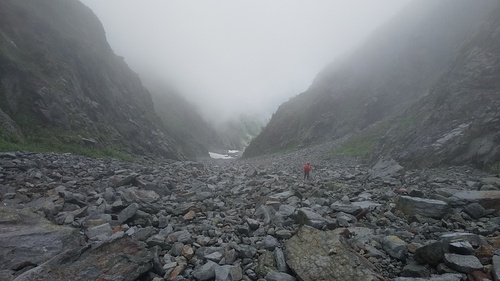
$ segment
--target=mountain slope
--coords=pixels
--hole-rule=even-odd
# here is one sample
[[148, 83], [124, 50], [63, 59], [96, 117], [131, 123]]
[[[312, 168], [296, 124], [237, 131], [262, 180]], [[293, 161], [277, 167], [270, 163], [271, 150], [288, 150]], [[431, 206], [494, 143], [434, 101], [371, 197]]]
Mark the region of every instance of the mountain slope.
[[319, 74], [309, 89], [280, 106], [264, 130], [249, 146], [243, 156], [248, 157], [276, 151], [294, 149], [351, 135], [389, 117], [405, 108], [430, 88], [457, 55], [460, 44], [469, 37], [472, 31], [482, 24], [486, 15], [497, 2], [489, 1], [474, 2], [463, 0], [456, 1], [452, 0], [436, 1], [427, 0], [413, 2], [395, 18], [382, 27], [359, 49], [346, 59], [328, 67]]
[[431, 89], [428, 94], [415, 103], [397, 119], [413, 120], [404, 127], [393, 126], [381, 142], [374, 155], [389, 154], [400, 161], [412, 166], [423, 166], [436, 165], [444, 163], [457, 164], [469, 164], [482, 168], [489, 168], [500, 163], [500, 8], [500, 2], [482, 26], [475, 31], [470, 38], [461, 45], [460, 52], [448, 69]]
[[155, 110], [166, 126], [171, 129], [172, 133], [182, 139], [184, 144], [195, 157], [208, 157], [209, 150], [220, 149], [224, 147], [216, 130], [202, 118], [195, 106], [167, 86], [157, 82], [147, 86], [151, 91], [154, 103]]
[[142, 85], [137, 75], [131, 71], [122, 58], [115, 55], [106, 40], [103, 27], [91, 10], [76, 0], [0, 0], [0, 103], [2, 126], [1, 139], [5, 142], [19, 142], [38, 145], [50, 148], [82, 145], [86, 143], [101, 149], [114, 149], [140, 155], [161, 155], [168, 158], [181, 159], [187, 152], [169, 135], [154, 110], [151, 95]]

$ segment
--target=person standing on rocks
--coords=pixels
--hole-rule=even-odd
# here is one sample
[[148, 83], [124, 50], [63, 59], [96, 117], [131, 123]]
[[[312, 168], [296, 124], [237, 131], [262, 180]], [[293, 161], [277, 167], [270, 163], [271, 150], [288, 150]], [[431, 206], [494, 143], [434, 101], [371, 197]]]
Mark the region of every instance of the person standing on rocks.
[[304, 180], [308, 180], [309, 178], [310, 171], [312, 170], [311, 165], [310, 167], [310, 163], [309, 160], [303, 168], [304, 174]]

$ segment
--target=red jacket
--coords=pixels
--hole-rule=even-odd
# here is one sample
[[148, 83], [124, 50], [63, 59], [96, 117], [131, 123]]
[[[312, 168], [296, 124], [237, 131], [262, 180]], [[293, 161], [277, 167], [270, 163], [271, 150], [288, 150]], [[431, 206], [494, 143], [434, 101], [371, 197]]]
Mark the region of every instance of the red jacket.
[[307, 173], [313, 169], [308, 165], [305, 165], [304, 168], [304, 173]]

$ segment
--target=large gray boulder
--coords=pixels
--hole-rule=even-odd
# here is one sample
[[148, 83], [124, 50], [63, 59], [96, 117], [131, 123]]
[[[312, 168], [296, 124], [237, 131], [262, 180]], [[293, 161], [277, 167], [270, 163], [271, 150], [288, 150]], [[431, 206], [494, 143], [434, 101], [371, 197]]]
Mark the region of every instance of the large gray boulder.
[[407, 244], [402, 240], [399, 237], [392, 235], [388, 236], [384, 236], [381, 240], [382, 247], [385, 251], [387, 253], [392, 257], [399, 260], [404, 261], [405, 261], [408, 255], [408, 253]]
[[443, 201], [437, 200], [406, 196], [401, 196], [398, 200], [396, 204], [396, 208], [401, 211], [406, 215], [419, 215], [423, 216], [437, 219], [441, 219], [447, 213], [449, 208], [447, 203]]
[[483, 208], [488, 209], [496, 209], [498, 212], [500, 209], [500, 191], [475, 191], [469, 190], [471, 191], [462, 191], [454, 194], [450, 199], [454, 204], [463, 205], [470, 203], [476, 203], [480, 204]]
[[25, 209], [20, 210], [16, 209], [0, 208], [0, 254], [0, 270], [20, 270], [27, 266], [35, 266], [40, 264], [68, 249], [80, 247], [80, 240], [81, 236], [77, 229], [55, 225], [40, 216]]
[[307, 281], [348, 280], [356, 280], [361, 281], [376, 280], [376, 275], [372, 270], [373, 266], [366, 260], [360, 256], [353, 253], [349, 247], [343, 242], [343, 238], [335, 231], [322, 231], [308, 227], [301, 227], [293, 237], [287, 241], [285, 253], [289, 267], [295, 272], [299, 280]]
[[448, 253], [444, 253], [444, 261], [446, 265], [455, 270], [459, 272], [465, 273], [469, 273], [473, 271], [483, 269], [483, 266], [477, 257], [472, 255], [463, 255]]
[[331, 229], [335, 228], [337, 225], [336, 221], [333, 219], [326, 218], [315, 212], [312, 209], [308, 208], [299, 208], [295, 217], [295, 221], [300, 225], [306, 225], [311, 226], [318, 229], [322, 229], [326, 227], [326, 228]]
[[45, 263], [22, 274], [15, 279], [15, 281], [44, 280], [58, 281], [69, 280], [85, 281], [86, 280], [114, 280], [133, 281], [152, 268], [152, 255], [145, 247], [144, 243], [134, 241], [128, 237], [123, 238], [114, 240], [109, 240], [103, 243], [76, 249], [71, 249], [49, 260]]
[[403, 167], [397, 163], [394, 159], [388, 159], [382, 158], [373, 166], [371, 171], [370, 172], [370, 178], [373, 179], [380, 178], [393, 177], [398, 175], [402, 173], [404, 169], [404, 167]]
[[495, 281], [500, 281], [500, 256], [494, 255], [492, 261], [492, 274]]

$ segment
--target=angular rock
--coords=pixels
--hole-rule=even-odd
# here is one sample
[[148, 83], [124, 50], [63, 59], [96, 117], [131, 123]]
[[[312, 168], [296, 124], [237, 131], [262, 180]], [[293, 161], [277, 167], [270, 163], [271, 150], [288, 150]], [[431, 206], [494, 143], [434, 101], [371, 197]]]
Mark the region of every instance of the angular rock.
[[136, 203], [140, 205], [140, 209], [148, 213], [153, 214], [159, 213], [162, 209], [160, 197], [156, 192], [139, 188], [134, 186], [118, 192], [124, 202], [129, 204]]
[[307, 208], [300, 208], [297, 212], [295, 219], [296, 223], [300, 225], [306, 225], [311, 226], [318, 229], [322, 229], [325, 227], [331, 229], [335, 228], [337, 226], [336, 222], [332, 219], [327, 219], [311, 210]]
[[398, 277], [393, 280], [394, 281], [460, 281], [465, 280], [464, 275], [455, 273], [445, 273], [447, 274], [437, 275], [433, 275], [429, 278], [420, 278], [402, 277]]
[[327, 280], [351, 280], [365, 281], [377, 279], [376, 275], [372, 270], [372, 265], [362, 257], [353, 253], [342, 241], [341, 236], [333, 231], [322, 231], [305, 227], [301, 227], [293, 237], [287, 241], [285, 255], [287, 259], [288, 266], [296, 273], [300, 280], [306, 281]]
[[215, 269], [215, 281], [237, 281], [242, 280], [243, 276], [242, 270], [240, 266], [224, 265], [222, 266], [216, 266]]
[[424, 266], [411, 263], [413, 264], [409, 264], [404, 267], [401, 273], [401, 276], [406, 277], [420, 277], [424, 278], [429, 277], [431, 276], [430, 271]]
[[480, 270], [484, 267], [476, 256], [470, 255], [461, 255], [449, 253], [444, 253], [444, 261], [446, 265], [455, 270], [459, 272], [465, 273], [469, 273], [476, 270]]
[[259, 256], [258, 261], [257, 267], [256, 267], [255, 271], [258, 277], [265, 278], [269, 272], [276, 271], [277, 271], [277, 267], [275, 258], [272, 252], [266, 251]]
[[265, 276], [265, 280], [268, 281], [296, 281], [296, 278], [286, 273], [282, 272], [275, 271], [271, 271]]
[[139, 209], [139, 205], [136, 203], [132, 203], [124, 209], [118, 214], [117, 219], [118, 223], [121, 224], [125, 222], [129, 219], [133, 217]]
[[496, 187], [496, 188], [500, 188], [500, 177], [487, 177], [489, 178], [484, 178], [480, 181], [483, 182], [485, 184], [492, 185]]
[[231, 243], [230, 246], [237, 252], [239, 257], [244, 258], [253, 258], [257, 252], [257, 249], [249, 245], [239, 244], [241, 245], [239, 245], [235, 243]]
[[336, 203], [332, 203], [330, 206], [330, 208], [334, 211], [339, 212], [343, 212], [348, 214], [355, 215], [359, 214], [362, 210], [363, 209], [359, 206], [351, 204]]
[[101, 240], [105, 240], [106, 239], [112, 235], [112, 229], [110, 223], [106, 223], [87, 229], [86, 234], [89, 239]]
[[416, 249], [414, 253], [414, 258], [418, 263], [423, 264], [429, 264], [433, 266], [436, 266], [443, 261], [445, 250], [445, 245], [441, 242], [435, 242], [428, 244]]
[[400, 173], [404, 170], [405, 169], [394, 160], [392, 159], [385, 159], [383, 158], [378, 161], [372, 168], [370, 172], [370, 178], [372, 179], [389, 177], [398, 175]]
[[397, 236], [386, 236], [381, 239], [381, 243], [383, 248], [385, 251], [387, 253], [392, 257], [399, 260], [404, 261], [405, 261], [408, 255], [408, 253], [407, 244]]
[[484, 208], [478, 203], [473, 203], [466, 205], [464, 208], [464, 212], [476, 220], [484, 216], [486, 212]]
[[223, 254], [219, 252], [214, 252], [204, 256], [207, 260], [209, 260], [213, 261], [217, 263], [221, 261], [223, 257]]
[[214, 262], [209, 260], [206, 263], [199, 267], [195, 268], [192, 274], [196, 279], [202, 281], [209, 280], [215, 278], [215, 269], [218, 265]]
[[47, 220], [25, 209], [21, 210], [16, 209], [0, 208], [0, 254], [0, 270], [8, 270], [13, 268], [22, 269], [24, 265], [39, 265], [45, 262], [51, 258], [69, 249], [80, 247], [80, 240], [83, 240], [77, 229], [55, 225], [51, 223]]
[[284, 252], [279, 248], [275, 248], [274, 252], [274, 256], [276, 263], [277, 270], [281, 272], [286, 272], [288, 268], [287, 267], [286, 260], [284, 254]]
[[500, 256], [496, 255], [494, 255], [492, 261], [492, 275], [494, 279], [494, 281], [500, 281]]
[[450, 199], [456, 204], [479, 203], [484, 209], [494, 209], [500, 212], [500, 191], [462, 191], [454, 194]]
[[463, 255], [473, 255], [474, 253], [474, 249], [471, 244], [467, 241], [456, 241], [458, 242], [453, 242], [449, 244], [449, 251], [452, 253]]
[[419, 215], [423, 216], [437, 219], [441, 219], [447, 213], [449, 208], [447, 203], [439, 200], [419, 198], [415, 197], [401, 196], [396, 204], [396, 208], [401, 211], [406, 215], [412, 216], [415, 215]]
[[90, 280], [126, 280], [131, 281], [135, 280], [144, 273], [151, 269], [152, 265], [152, 256], [142, 243], [135, 242], [127, 237], [119, 239], [105, 242], [96, 246], [73, 249], [63, 253], [51, 259], [45, 263], [20, 275], [15, 279], [16, 281], [45, 280], [61, 281], [70, 279], [79, 281]]
[[279, 241], [274, 237], [270, 235], [267, 235], [263, 240], [264, 247], [268, 250], [273, 250], [277, 247], [279, 246]]

